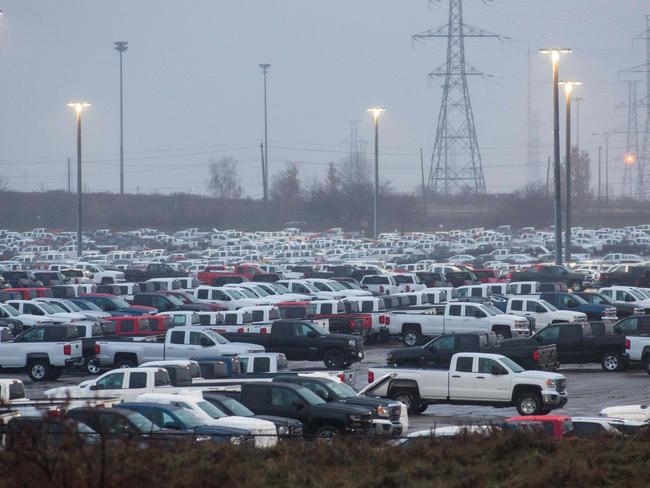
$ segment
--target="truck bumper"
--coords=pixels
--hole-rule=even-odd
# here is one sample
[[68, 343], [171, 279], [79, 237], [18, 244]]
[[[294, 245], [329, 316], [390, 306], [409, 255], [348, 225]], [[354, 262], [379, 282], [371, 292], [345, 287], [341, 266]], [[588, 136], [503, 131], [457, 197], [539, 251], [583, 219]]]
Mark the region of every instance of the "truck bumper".
[[545, 408], [549, 408], [552, 410], [556, 409], [561, 408], [568, 402], [568, 397], [566, 393], [560, 393], [556, 391], [547, 390], [542, 392], [542, 400]]
[[398, 436], [404, 433], [405, 430], [403, 425], [399, 422], [392, 422], [387, 419], [373, 419], [374, 434], [377, 435], [394, 436]]
[[64, 365], [65, 368], [71, 368], [77, 365], [81, 362], [83, 361], [83, 357], [79, 357], [79, 358], [70, 359], [66, 359]]
[[365, 354], [363, 350], [351, 350], [353, 351], [349, 351], [346, 355], [346, 359], [349, 361], [354, 362], [358, 362], [362, 360], [365, 356]]

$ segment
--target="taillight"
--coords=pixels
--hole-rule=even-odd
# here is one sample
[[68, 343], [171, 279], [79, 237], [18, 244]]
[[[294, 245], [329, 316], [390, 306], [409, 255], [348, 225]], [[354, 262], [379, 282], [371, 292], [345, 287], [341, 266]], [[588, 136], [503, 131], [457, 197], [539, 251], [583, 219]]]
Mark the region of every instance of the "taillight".
[[237, 332], [239, 333], [243, 333], [244, 331], [244, 329], [240, 327], [241, 328], [238, 328]]
[[629, 339], [627, 337], [625, 340], [625, 349], [629, 349], [631, 348], [631, 344]]
[[368, 382], [369, 384], [374, 382], [375, 378], [374, 377], [374, 372], [370, 370], [368, 372]]
[[266, 334], [267, 333], [267, 329], [268, 328], [264, 327], [260, 329], [260, 333]]
[[346, 378], [346, 377], [345, 373], [339, 373], [341, 374], [337, 375], [338, 379], [342, 382], [344, 383]]
[[539, 350], [535, 350], [533, 353], [533, 361], [535, 362], [539, 362]]
[[349, 326], [350, 330], [354, 330], [356, 327], [356, 323], [352, 318], [349, 322]]
[[95, 342], [94, 349], [94, 354], [97, 355], [100, 353], [100, 345], [96, 343]]
[[66, 344], [63, 348], [63, 353], [68, 356], [72, 354], [72, 347], [70, 344]]
[[387, 316], [382, 314], [382, 315], [379, 316], [379, 323], [381, 324], [385, 324], [386, 317]]
[[390, 325], [391, 320], [389, 315], [386, 315], [385, 320], [385, 325]]

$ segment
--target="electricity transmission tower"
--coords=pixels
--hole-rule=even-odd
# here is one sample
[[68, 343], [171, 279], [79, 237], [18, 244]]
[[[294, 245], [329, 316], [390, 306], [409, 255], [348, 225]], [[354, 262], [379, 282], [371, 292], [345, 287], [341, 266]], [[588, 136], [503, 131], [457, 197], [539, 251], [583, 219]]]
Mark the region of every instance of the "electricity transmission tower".
[[412, 36], [414, 40], [422, 40], [434, 38], [447, 38], [447, 57], [446, 62], [429, 73], [429, 77], [440, 77], [444, 79], [442, 100], [438, 120], [428, 184], [430, 191], [446, 194], [464, 192], [484, 193], [486, 189], [481, 157], [477, 139], [467, 80], [467, 76], [479, 76], [483, 74], [466, 62], [464, 42], [466, 37], [474, 38], [485, 37], [497, 38], [500, 36], [464, 23], [462, 0], [449, 0], [449, 16], [447, 24]]
[[650, 142], [650, 15], [645, 15], [646, 25], [646, 30], [633, 39], [646, 40], [646, 62], [623, 71], [627, 73], [645, 73], [646, 91], [644, 103], [646, 110], [646, 116], [641, 143], [640, 153], [638, 155], [638, 162], [640, 179], [637, 183], [637, 192], [640, 198], [644, 198], [644, 179], [646, 176], [650, 182], [650, 150], [649, 146]]
[[627, 104], [622, 107], [627, 108], [626, 145], [626, 151], [623, 160], [624, 172], [623, 174], [621, 195], [625, 195], [626, 188], [627, 186], [627, 197], [633, 198], [633, 167], [637, 166], [637, 175], [636, 190], [637, 194], [642, 194], [644, 190], [643, 185], [643, 170], [641, 162], [639, 158], [638, 123], [637, 108], [638, 104], [637, 95], [637, 90], [638, 80], [624, 80], [628, 87], [628, 95]]

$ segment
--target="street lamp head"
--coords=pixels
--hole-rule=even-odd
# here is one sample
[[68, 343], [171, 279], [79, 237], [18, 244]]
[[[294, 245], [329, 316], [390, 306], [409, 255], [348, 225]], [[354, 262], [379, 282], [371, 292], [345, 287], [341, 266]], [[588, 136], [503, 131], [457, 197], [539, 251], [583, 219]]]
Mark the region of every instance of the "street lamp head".
[[635, 164], [636, 160], [636, 158], [635, 154], [631, 153], [629, 153], [625, 155], [624, 161], [626, 165], [631, 165]]
[[559, 60], [560, 54], [566, 54], [571, 52], [571, 48], [543, 48], [538, 50], [542, 54], [550, 54], [552, 58], [553, 61], [556, 62]]
[[67, 106], [75, 109], [75, 111], [79, 114], [86, 108], [90, 106], [90, 104], [86, 102], [71, 102], [67, 104]]
[[368, 112], [372, 113], [375, 120], [377, 120], [382, 113], [386, 111], [386, 109], [378, 107], [374, 107], [376, 108], [368, 108], [367, 111]]
[[128, 48], [128, 41], [117, 41], [115, 42], [114, 43], [114, 49], [121, 53], [126, 51]]
[[271, 66], [271, 64], [265, 63], [261, 64], [259, 64], [259, 66], [264, 74], [265, 73], [266, 73]]
[[560, 81], [558, 84], [560, 85], [564, 85], [566, 94], [570, 94], [572, 92], [573, 88], [574, 87], [578, 86], [582, 86], [582, 81], [577, 81], [568, 80], [564, 81]]

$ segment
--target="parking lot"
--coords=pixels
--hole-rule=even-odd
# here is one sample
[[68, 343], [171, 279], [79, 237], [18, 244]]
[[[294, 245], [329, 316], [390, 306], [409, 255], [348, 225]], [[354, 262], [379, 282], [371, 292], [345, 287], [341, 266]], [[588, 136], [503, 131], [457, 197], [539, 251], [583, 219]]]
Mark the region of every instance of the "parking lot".
[[[558, 372], [567, 376], [567, 388], [569, 395], [569, 402], [564, 409], [554, 411], [555, 414], [564, 414], [572, 416], [596, 416], [600, 409], [610, 406], [628, 404], [643, 404], [649, 401], [648, 387], [650, 383], [650, 377], [642, 370], [634, 369], [619, 373], [606, 373], [596, 364], [589, 365], [563, 365]], [[518, 414], [514, 408], [497, 409], [492, 407], [457, 405], [431, 405], [424, 414], [410, 417], [410, 431], [427, 428], [437, 424], [472, 423], [498, 421]], [[385, 365], [386, 353], [392, 348], [403, 347], [398, 343], [392, 343], [387, 346], [371, 346], [366, 348], [366, 357], [362, 362], [354, 364], [351, 369], [355, 374], [356, 388], [361, 390], [367, 383], [368, 367]], [[62, 375], [59, 380], [52, 382], [34, 383], [25, 374], [1, 374], [0, 378], [19, 378], [25, 383], [27, 397], [34, 399], [42, 397], [45, 390], [59, 386], [73, 385], [92, 377], [72, 373]], [[320, 368], [323, 363], [305, 362], [290, 362], [290, 368]]]

